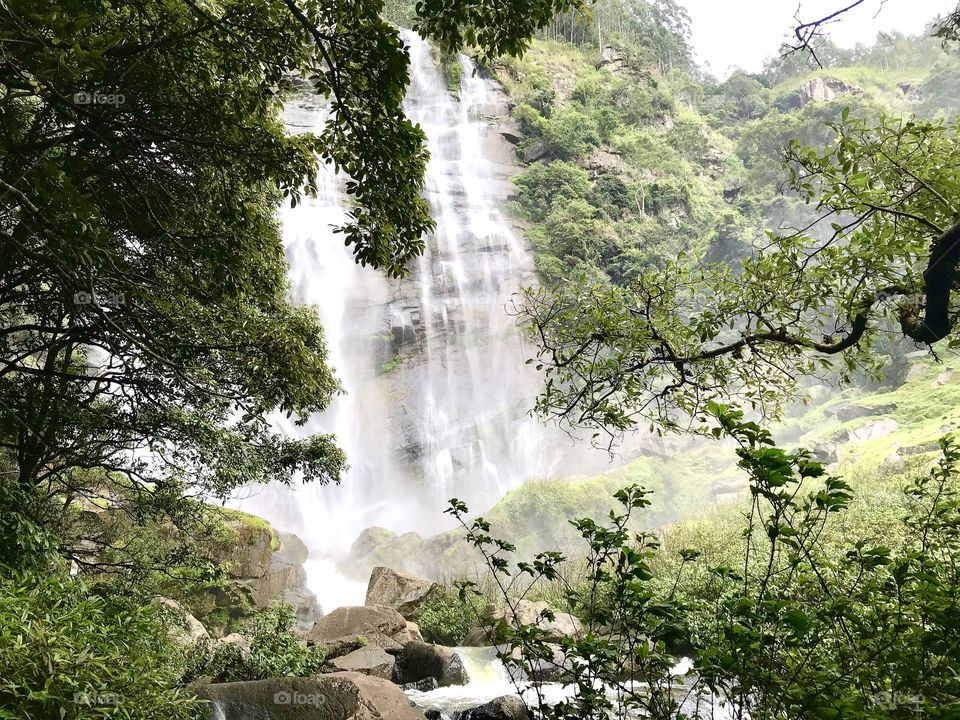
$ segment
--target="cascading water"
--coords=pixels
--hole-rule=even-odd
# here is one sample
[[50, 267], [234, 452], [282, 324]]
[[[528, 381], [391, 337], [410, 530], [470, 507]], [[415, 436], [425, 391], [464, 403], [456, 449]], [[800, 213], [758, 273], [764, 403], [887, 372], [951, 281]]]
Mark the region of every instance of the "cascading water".
[[[397, 532], [439, 530], [446, 500], [456, 495], [481, 510], [528, 478], [549, 476], [560, 458], [546, 428], [527, 414], [537, 390], [538, 377], [523, 363], [530, 354], [507, 308], [515, 291], [534, 282], [531, 258], [498, 208], [507, 198], [505, 178], [489, 155], [491, 122], [483, 115], [496, 99], [495, 84], [477, 74], [473, 62], [463, 56], [459, 100], [448, 91], [429, 44], [406, 30], [402, 37], [409, 48], [411, 81], [405, 104], [407, 115], [426, 130], [431, 157], [426, 175], [426, 195], [438, 225], [410, 277], [396, 282], [356, 263], [332, 228], [345, 221], [343, 179], [324, 167], [317, 197], [283, 213], [284, 234], [295, 301], [315, 306], [325, 327], [331, 362], [346, 391], [324, 414], [311, 418], [303, 429], [281, 422], [278, 428], [289, 433], [334, 432], [352, 467], [339, 487], [269, 488], [244, 501], [241, 506], [302, 537], [316, 558], [307, 567], [310, 582], [326, 611], [339, 604], [362, 604], [362, 585], [329, 576], [334, 564], [316, 556], [349, 546], [363, 528], [379, 525]], [[292, 132], [321, 131], [326, 115], [322, 107], [301, 104], [288, 109], [287, 122]]]

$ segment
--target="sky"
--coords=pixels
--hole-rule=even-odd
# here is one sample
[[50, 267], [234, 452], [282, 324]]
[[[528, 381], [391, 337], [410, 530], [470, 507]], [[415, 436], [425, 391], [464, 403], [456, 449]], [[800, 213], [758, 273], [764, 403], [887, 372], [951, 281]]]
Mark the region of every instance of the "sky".
[[[692, 19], [692, 38], [698, 61], [716, 76], [727, 77], [736, 66], [749, 72], [760, 71], [766, 58], [776, 54], [786, 33], [793, 31], [799, 0], [676, 0], [686, 7]], [[928, 21], [957, 7], [957, 0], [869, 0], [845, 15], [842, 20], [829, 26], [829, 31], [834, 42], [843, 47], [850, 47], [859, 42], [872, 43], [878, 32], [897, 30], [906, 34], [921, 33]], [[850, 4], [853, 0], [801, 0], [800, 18], [805, 21], [820, 18]]]

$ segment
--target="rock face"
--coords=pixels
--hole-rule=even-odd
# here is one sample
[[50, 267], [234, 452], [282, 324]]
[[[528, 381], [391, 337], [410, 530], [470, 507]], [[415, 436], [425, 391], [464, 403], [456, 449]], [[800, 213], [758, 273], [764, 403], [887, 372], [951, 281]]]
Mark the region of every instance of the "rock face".
[[429, 678], [435, 678], [439, 686], [444, 686], [465, 684], [468, 679], [460, 658], [451, 648], [414, 641], [404, 646], [398, 655], [395, 679], [400, 684], [418, 683]]
[[306, 586], [306, 575], [303, 564], [307, 557], [307, 548], [299, 538], [289, 533], [275, 533], [269, 524], [259, 518], [240, 513], [223, 521], [229, 537], [206, 549], [214, 560], [225, 564], [228, 569], [228, 578], [224, 586], [211, 589], [191, 598], [191, 606], [195, 608], [198, 616], [216, 634], [228, 633], [237, 629], [252, 613], [269, 608], [275, 601], [280, 600], [291, 606], [296, 614], [300, 630], [308, 630], [321, 614], [315, 594]]
[[400, 689], [388, 681], [353, 672], [329, 674], [314, 678], [282, 678], [256, 681], [213, 684], [198, 688], [199, 696], [211, 702], [214, 708], [213, 717], [224, 717], [230, 720], [424, 720], [424, 714], [414, 707]]
[[208, 548], [214, 561], [226, 565], [228, 576], [232, 578], [258, 578], [264, 576], [270, 569], [272, 554], [273, 533], [270, 526], [264, 522], [252, 522], [240, 517], [226, 519], [223, 524], [231, 540], [214, 544]]
[[424, 603], [438, 587], [437, 582], [381, 566], [377, 566], [372, 571], [367, 590], [365, 604], [369, 606], [383, 606], [395, 609], [407, 620], [416, 620]]
[[862, 95], [862, 89], [848, 84], [838, 78], [828, 77], [817, 77], [804, 82], [796, 91], [781, 98], [775, 104], [781, 110], [795, 110], [811, 102], [829, 102], [841, 94]]
[[528, 709], [522, 699], [516, 695], [507, 695], [496, 698], [483, 706], [455, 713], [456, 720], [526, 720], [530, 717]]
[[362, 674], [389, 680], [393, 677], [396, 661], [394, 657], [377, 646], [365, 646], [331, 661], [330, 665], [337, 670], [344, 671], [358, 672]]

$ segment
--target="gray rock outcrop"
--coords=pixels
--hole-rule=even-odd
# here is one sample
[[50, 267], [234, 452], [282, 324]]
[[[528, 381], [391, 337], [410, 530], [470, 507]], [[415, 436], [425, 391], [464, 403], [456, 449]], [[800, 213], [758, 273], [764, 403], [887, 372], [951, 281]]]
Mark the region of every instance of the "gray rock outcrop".
[[406, 620], [416, 620], [424, 603], [439, 587], [434, 581], [382, 566], [377, 566], [372, 570], [367, 589], [365, 604], [369, 606], [382, 606], [396, 609]]

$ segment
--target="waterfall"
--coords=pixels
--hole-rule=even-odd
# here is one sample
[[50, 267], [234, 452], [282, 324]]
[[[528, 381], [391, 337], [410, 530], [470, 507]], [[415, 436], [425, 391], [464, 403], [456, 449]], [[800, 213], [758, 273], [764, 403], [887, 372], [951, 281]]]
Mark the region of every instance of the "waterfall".
[[[370, 268], [361, 268], [331, 228], [345, 221], [344, 179], [322, 167], [318, 197], [281, 213], [294, 302], [315, 306], [325, 329], [331, 364], [347, 392], [300, 429], [281, 419], [277, 429], [288, 433], [333, 432], [348, 455], [350, 469], [340, 486], [269, 487], [242, 501], [241, 506], [302, 537], [314, 554], [347, 549], [362, 529], [373, 526], [429, 534], [443, 528], [445, 502], [455, 495], [481, 511], [527, 479], [554, 475], [559, 463], [570, 466], [547, 436], [552, 432], [528, 415], [538, 388], [538, 377], [524, 362], [531, 354], [507, 309], [514, 293], [535, 281], [531, 257], [502, 210], [511, 186], [495, 155], [505, 155], [504, 143], [486, 115], [503, 99], [494, 83], [478, 74], [472, 60], [461, 56], [462, 76], [459, 97], [448, 91], [429, 44], [410, 31], [402, 32], [411, 57], [410, 84], [404, 104], [408, 116], [425, 129], [430, 153], [425, 192], [438, 225], [407, 279], [391, 280]], [[326, 610], [349, 601], [362, 603], [362, 586], [331, 577], [333, 563], [312, 556], [310, 582]], [[288, 107], [286, 118], [290, 132], [320, 131], [327, 116], [320, 100], [310, 99]]]

